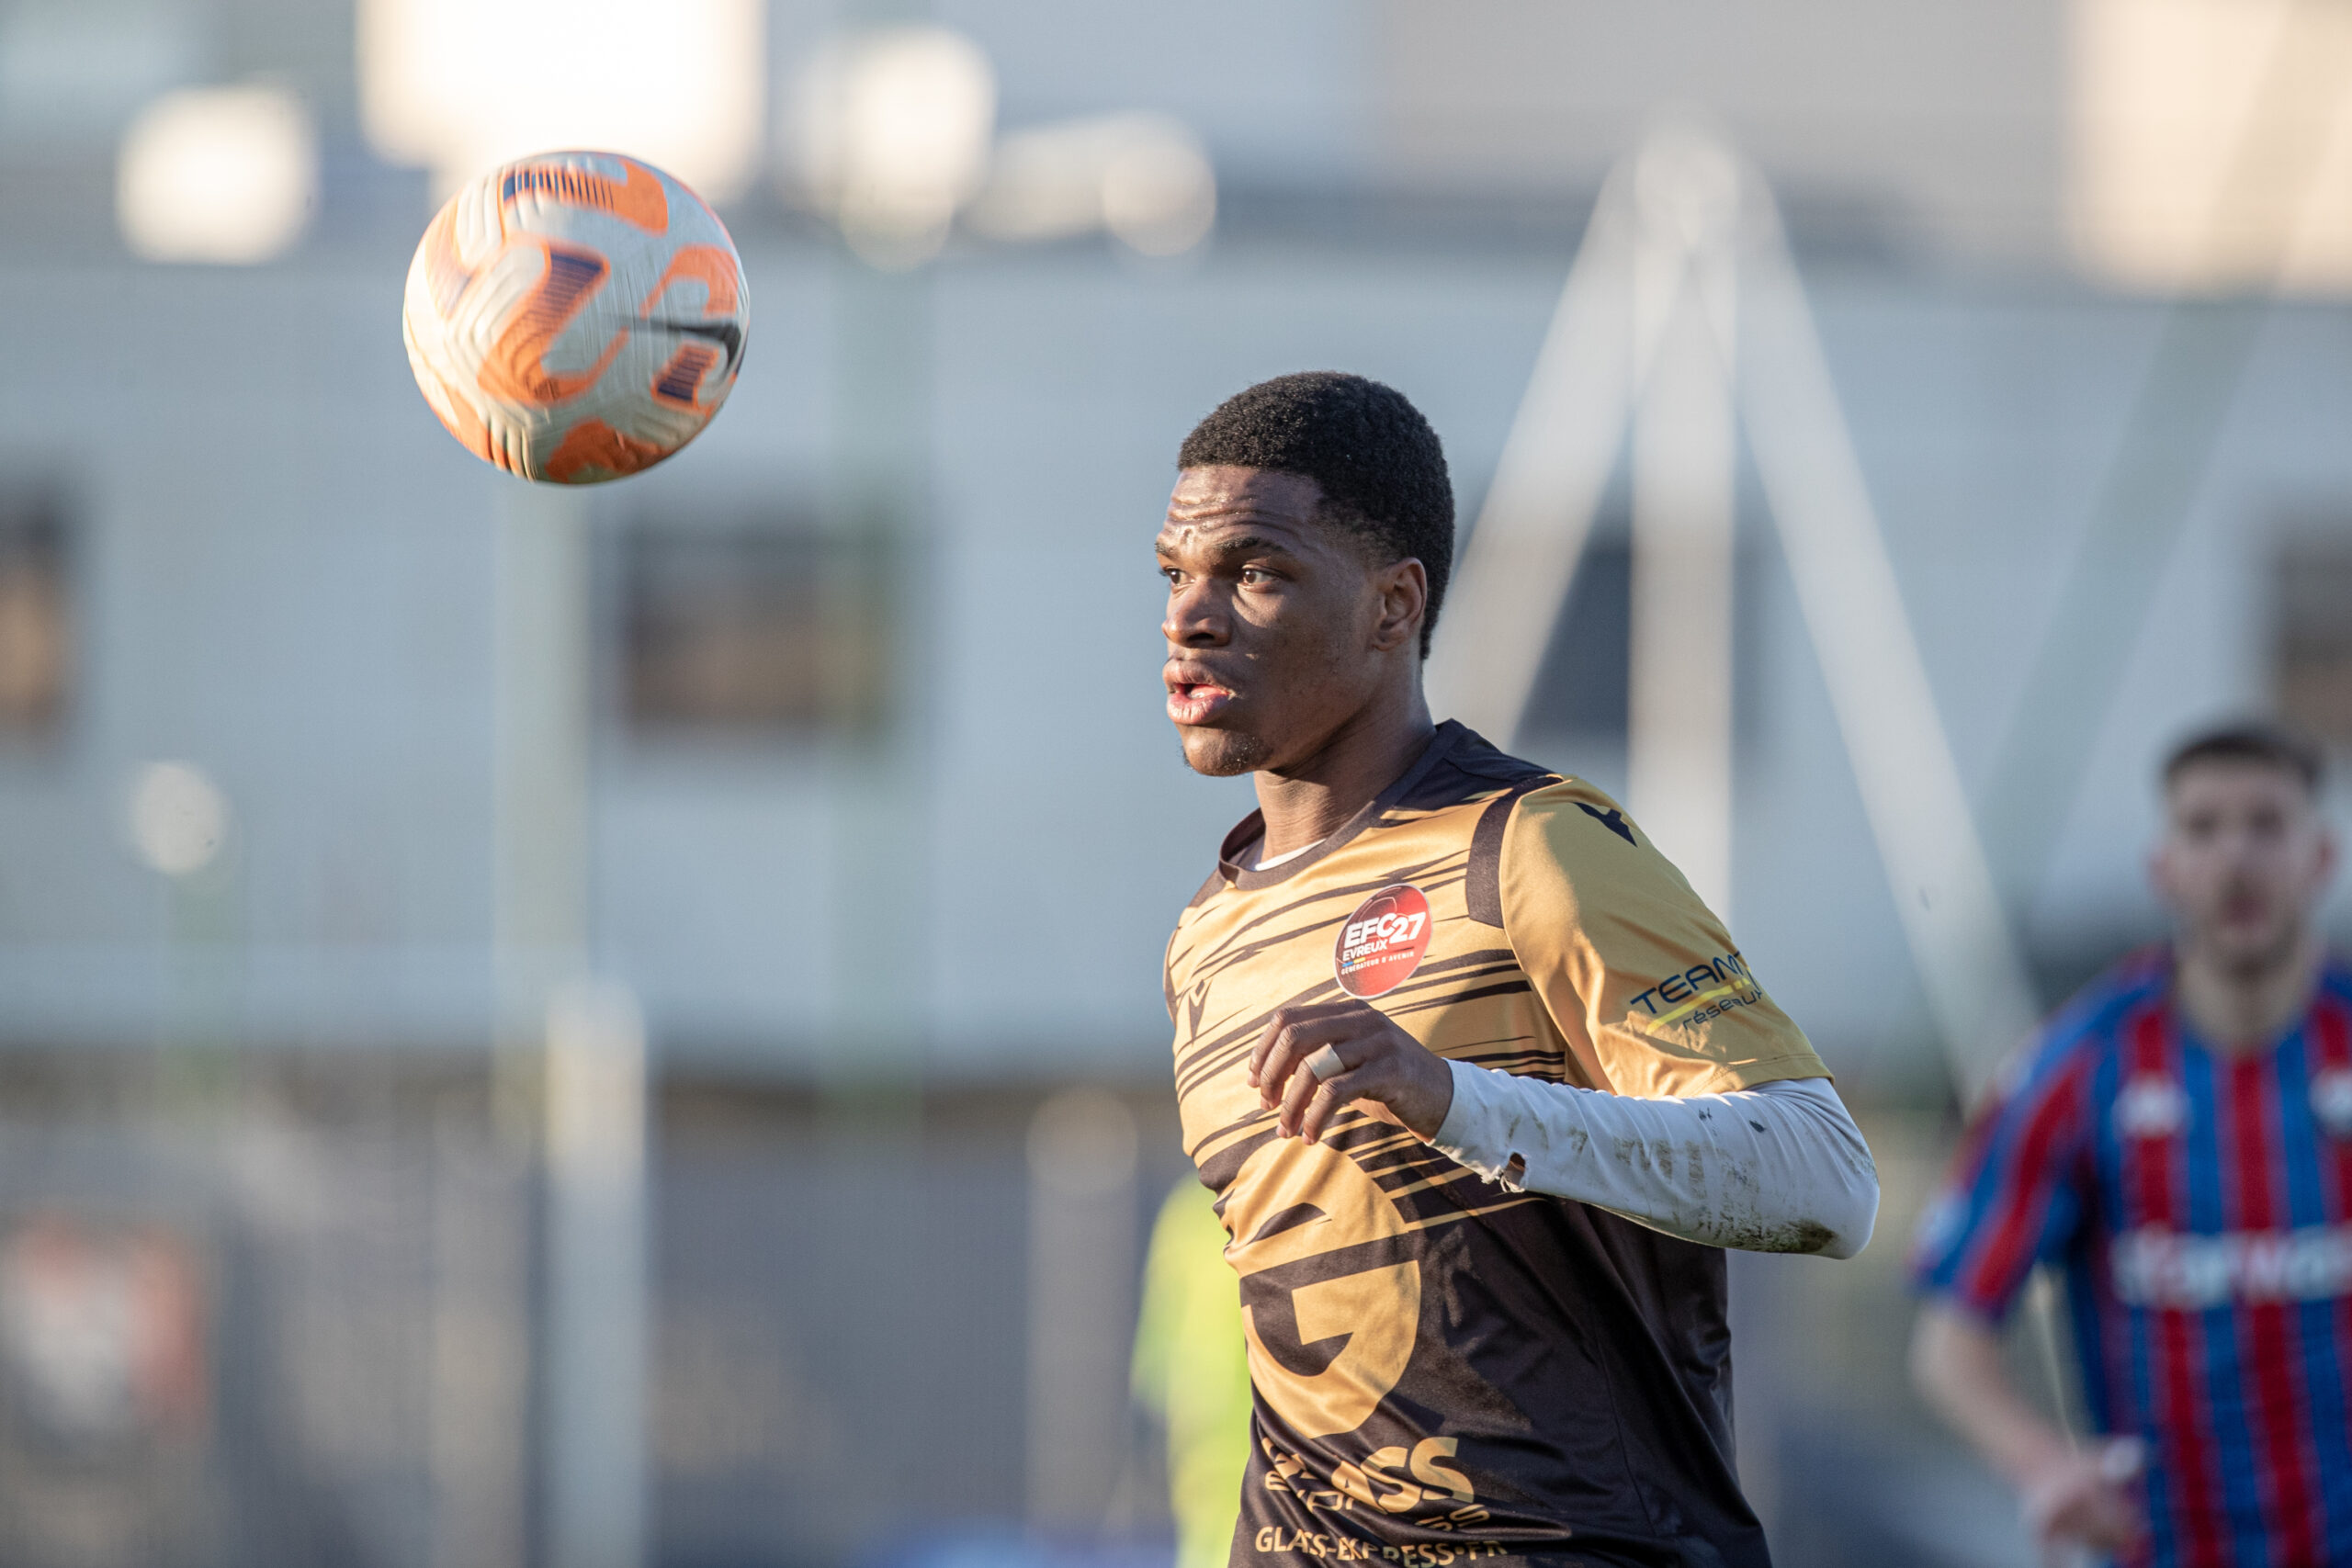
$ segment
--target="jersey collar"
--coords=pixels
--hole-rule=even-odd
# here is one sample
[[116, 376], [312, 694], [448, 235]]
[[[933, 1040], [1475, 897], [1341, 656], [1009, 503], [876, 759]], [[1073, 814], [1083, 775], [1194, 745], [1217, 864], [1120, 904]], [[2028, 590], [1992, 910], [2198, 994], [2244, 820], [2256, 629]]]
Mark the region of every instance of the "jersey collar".
[[1471, 733], [1460, 721], [1449, 719], [1438, 725], [1420, 755], [1405, 772], [1348, 821], [1309, 851], [1270, 869], [1245, 868], [1238, 859], [1240, 853], [1264, 834], [1262, 811], [1254, 810], [1225, 836], [1219, 851], [1219, 874], [1226, 885], [1242, 892], [1274, 886], [1323, 860], [1371, 826], [1393, 805], [1406, 795]]

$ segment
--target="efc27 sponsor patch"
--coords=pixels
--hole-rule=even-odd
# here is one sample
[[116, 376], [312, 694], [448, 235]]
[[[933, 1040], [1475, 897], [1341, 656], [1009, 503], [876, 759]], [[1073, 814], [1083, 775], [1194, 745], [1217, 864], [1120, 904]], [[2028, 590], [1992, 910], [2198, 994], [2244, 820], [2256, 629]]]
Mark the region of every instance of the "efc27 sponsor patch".
[[1429, 901], [1419, 888], [1407, 883], [1386, 886], [1363, 901], [1343, 923], [1335, 950], [1335, 973], [1340, 987], [1353, 997], [1368, 999], [1387, 993], [1407, 979], [1424, 956], [1430, 943], [1431, 920]]

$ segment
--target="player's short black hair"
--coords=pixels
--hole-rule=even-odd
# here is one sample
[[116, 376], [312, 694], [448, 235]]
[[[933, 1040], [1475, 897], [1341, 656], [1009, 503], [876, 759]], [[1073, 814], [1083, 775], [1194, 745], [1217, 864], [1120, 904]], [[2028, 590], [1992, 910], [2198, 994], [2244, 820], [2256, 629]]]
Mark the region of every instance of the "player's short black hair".
[[1342, 372], [1317, 371], [1286, 375], [1255, 384], [1224, 401], [1194, 428], [1180, 447], [1179, 468], [1233, 466], [1291, 473], [1312, 479], [1323, 492], [1327, 520], [1360, 536], [1387, 562], [1417, 558], [1426, 570], [1429, 590], [1419, 649], [1425, 658], [1450, 575], [1454, 535], [1454, 500], [1441, 442], [1430, 423], [1404, 395], [1383, 383]]
[[2167, 755], [2161, 770], [2161, 783], [2168, 791], [2186, 769], [2199, 763], [2213, 761], [2250, 762], [2274, 767], [2294, 775], [2313, 796], [2320, 792], [2325, 774], [2325, 757], [2322, 747], [2296, 729], [2270, 719], [2251, 718], [2236, 720], [2196, 732], [2176, 745]]

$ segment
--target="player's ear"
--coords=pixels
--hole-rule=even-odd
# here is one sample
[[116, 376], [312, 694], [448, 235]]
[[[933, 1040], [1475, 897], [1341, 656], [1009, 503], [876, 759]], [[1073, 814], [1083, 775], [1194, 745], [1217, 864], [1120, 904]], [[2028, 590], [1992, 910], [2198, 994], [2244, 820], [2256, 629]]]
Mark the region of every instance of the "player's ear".
[[1379, 596], [1379, 617], [1374, 628], [1373, 647], [1385, 653], [1409, 641], [1417, 646], [1428, 603], [1428, 580], [1426, 569], [1418, 558], [1409, 558], [1379, 570], [1374, 582]]

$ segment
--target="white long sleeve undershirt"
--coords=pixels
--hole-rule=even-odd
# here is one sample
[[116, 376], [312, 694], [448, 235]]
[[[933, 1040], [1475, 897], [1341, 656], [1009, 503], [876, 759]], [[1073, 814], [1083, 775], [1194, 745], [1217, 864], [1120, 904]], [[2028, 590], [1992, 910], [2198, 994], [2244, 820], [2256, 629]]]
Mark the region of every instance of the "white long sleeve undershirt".
[[1720, 1247], [1851, 1258], [1870, 1240], [1880, 1192], [1868, 1146], [1826, 1077], [1775, 1081], [1731, 1093], [1635, 1099], [1488, 1069], [1450, 1061], [1454, 1099], [1431, 1146], [1512, 1190], [1532, 1190], [1591, 1204], [1666, 1234]]

